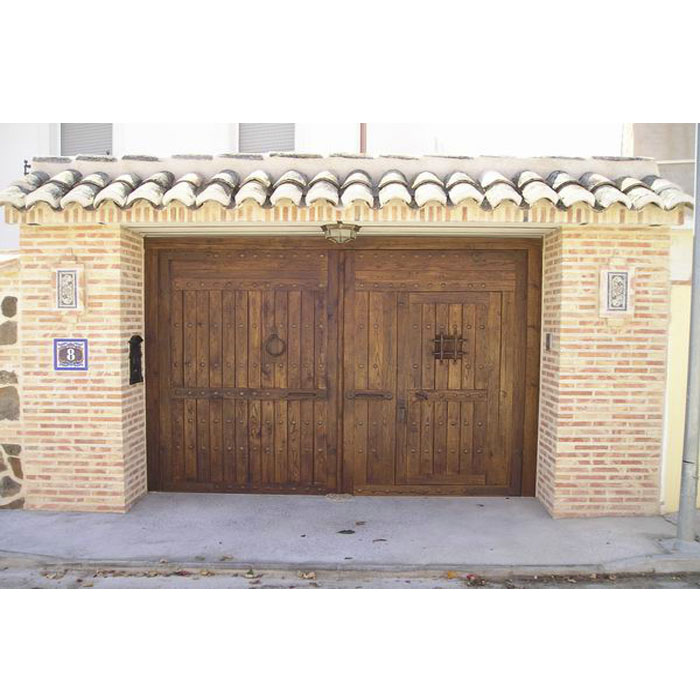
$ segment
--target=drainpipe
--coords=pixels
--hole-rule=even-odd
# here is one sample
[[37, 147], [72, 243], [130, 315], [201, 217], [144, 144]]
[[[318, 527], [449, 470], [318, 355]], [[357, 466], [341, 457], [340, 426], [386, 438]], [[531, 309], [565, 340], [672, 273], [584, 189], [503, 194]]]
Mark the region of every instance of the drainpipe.
[[695, 521], [698, 480], [698, 456], [700, 449], [700, 209], [697, 204], [700, 191], [700, 125], [696, 124], [695, 196], [692, 283], [691, 318], [684, 440], [677, 536], [679, 544], [695, 542]]

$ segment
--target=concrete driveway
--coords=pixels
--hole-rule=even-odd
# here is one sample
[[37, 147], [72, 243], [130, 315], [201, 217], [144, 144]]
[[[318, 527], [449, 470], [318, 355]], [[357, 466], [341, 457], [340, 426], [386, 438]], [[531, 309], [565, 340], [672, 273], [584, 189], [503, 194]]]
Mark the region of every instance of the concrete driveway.
[[[0, 512], [0, 550], [5, 557], [33, 557], [64, 562], [179, 563], [199, 563], [276, 568], [435, 570], [453, 569], [492, 572], [652, 571], [669, 558], [663, 543], [675, 534], [674, 524], [662, 517], [629, 517], [553, 520], [536, 500], [525, 498], [429, 498], [182, 494], [150, 493], [127, 514], [58, 513], [12, 510]], [[681, 570], [700, 570], [700, 559], [691, 560]]]

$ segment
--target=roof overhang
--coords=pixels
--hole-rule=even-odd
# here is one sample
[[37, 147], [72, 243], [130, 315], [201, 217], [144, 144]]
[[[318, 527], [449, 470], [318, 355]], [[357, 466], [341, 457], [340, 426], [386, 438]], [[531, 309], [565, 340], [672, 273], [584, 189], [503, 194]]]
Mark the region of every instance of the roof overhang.
[[550, 226], [587, 224], [646, 225], [681, 225], [685, 211], [694, 201], [676, 185], [660, 177], [654, 162], [646, 159], [499, 158], [393, 157], [309, 156], [280, 154], [264, 156], [239, 155], [174, 157], [165, 161], [149, 157], [94, 157], [35, 159], [33, 171], [0, 192], [0, 204], [5, 204], [8, 222], [33, 225], [116, 224], [131, 226], [280, 224], [321, 225], [340, 220], [360, 225], [402, 224], [407, 225], [533, 224]]

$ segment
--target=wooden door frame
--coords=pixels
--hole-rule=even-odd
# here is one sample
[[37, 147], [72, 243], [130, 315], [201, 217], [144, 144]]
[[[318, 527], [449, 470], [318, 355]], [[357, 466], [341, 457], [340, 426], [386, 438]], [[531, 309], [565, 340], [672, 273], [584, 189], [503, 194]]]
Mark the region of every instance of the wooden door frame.
[[[342, 246], [315, 236], [287, 234], [235, 235], [220, 236], [145, 236], [144, 305], [145, 309], [146, 437], [148, 490], [159, 490], [163, 483], [157, 451], [159, 443], [159, 401], [161, 379], [158, 352], [149, 349], [159, 347], [158, 300], [169, 291], [161, 288], [160, 266], [163, 252], [181, 252], [187, 249], [229, 250], [242, 248], [281, 249], [297, 249], [304, 247], [314, 250], [339, 250], [338, 281], [337, 323], [338, 327], [337, 367], [343, 368], [344, 339], [343, 334], [344, 302], [346, 290], [345, 261], [349, 250], [443, 250], [498, 249], [527, 251], [526, 338], [526, 355], [521, 496], [535, 496], [535, 486], [538, 438], [542, 267], [542, 237], [496, 237], [465, 235], [366, 235]], [[337, 371], [337, 438], [335, 455], [338, 491], [347, 492], [352, 483], [352, 475], [344, 474], [342, 468], [344, 372]]]

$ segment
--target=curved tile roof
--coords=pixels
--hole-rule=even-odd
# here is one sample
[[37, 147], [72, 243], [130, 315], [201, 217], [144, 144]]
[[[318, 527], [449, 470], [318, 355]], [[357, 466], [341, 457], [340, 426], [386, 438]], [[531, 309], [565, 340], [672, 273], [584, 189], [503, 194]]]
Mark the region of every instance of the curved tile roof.
[[346, 207], [359, 203], [379, 209], [393, 202], [402, 202], [414, 208], [432, 203], [453, 207], [471, 200], [485, 209], [495, 209], [506, 201], [525, 209], [545, 200], [563, 210], [582, 203], [600, 211], [617, 204], [634, 211], [652, 205], [664, 210], [693, 205], [693, 199], [672, 182], [660, 177], [653, 161], [638, 159], [613, 159], [533, 158], [529, 159], [438, 157], [362, 157], [362, 169], [358, 169], [358, 157], [347, 155], [298, 157], [294, 154], [254, 155], [241, 154], [218, 156], [178, 156], [165, 161], [151, 156], [130, 156], [119, 159], [86, 156], [34, 159], [35, 170], [0, 191], [0, 203], [25, 211], [41, 201], [56, 211], [72, 205], [94, 210], [107, 201], [125, 210], [142, 200], [159, 209], [174, 203], [196, 209], [211, 201], [229, 209], [252, 201], [265, 208], [287, 201], [300, 208], [319, 202]]

